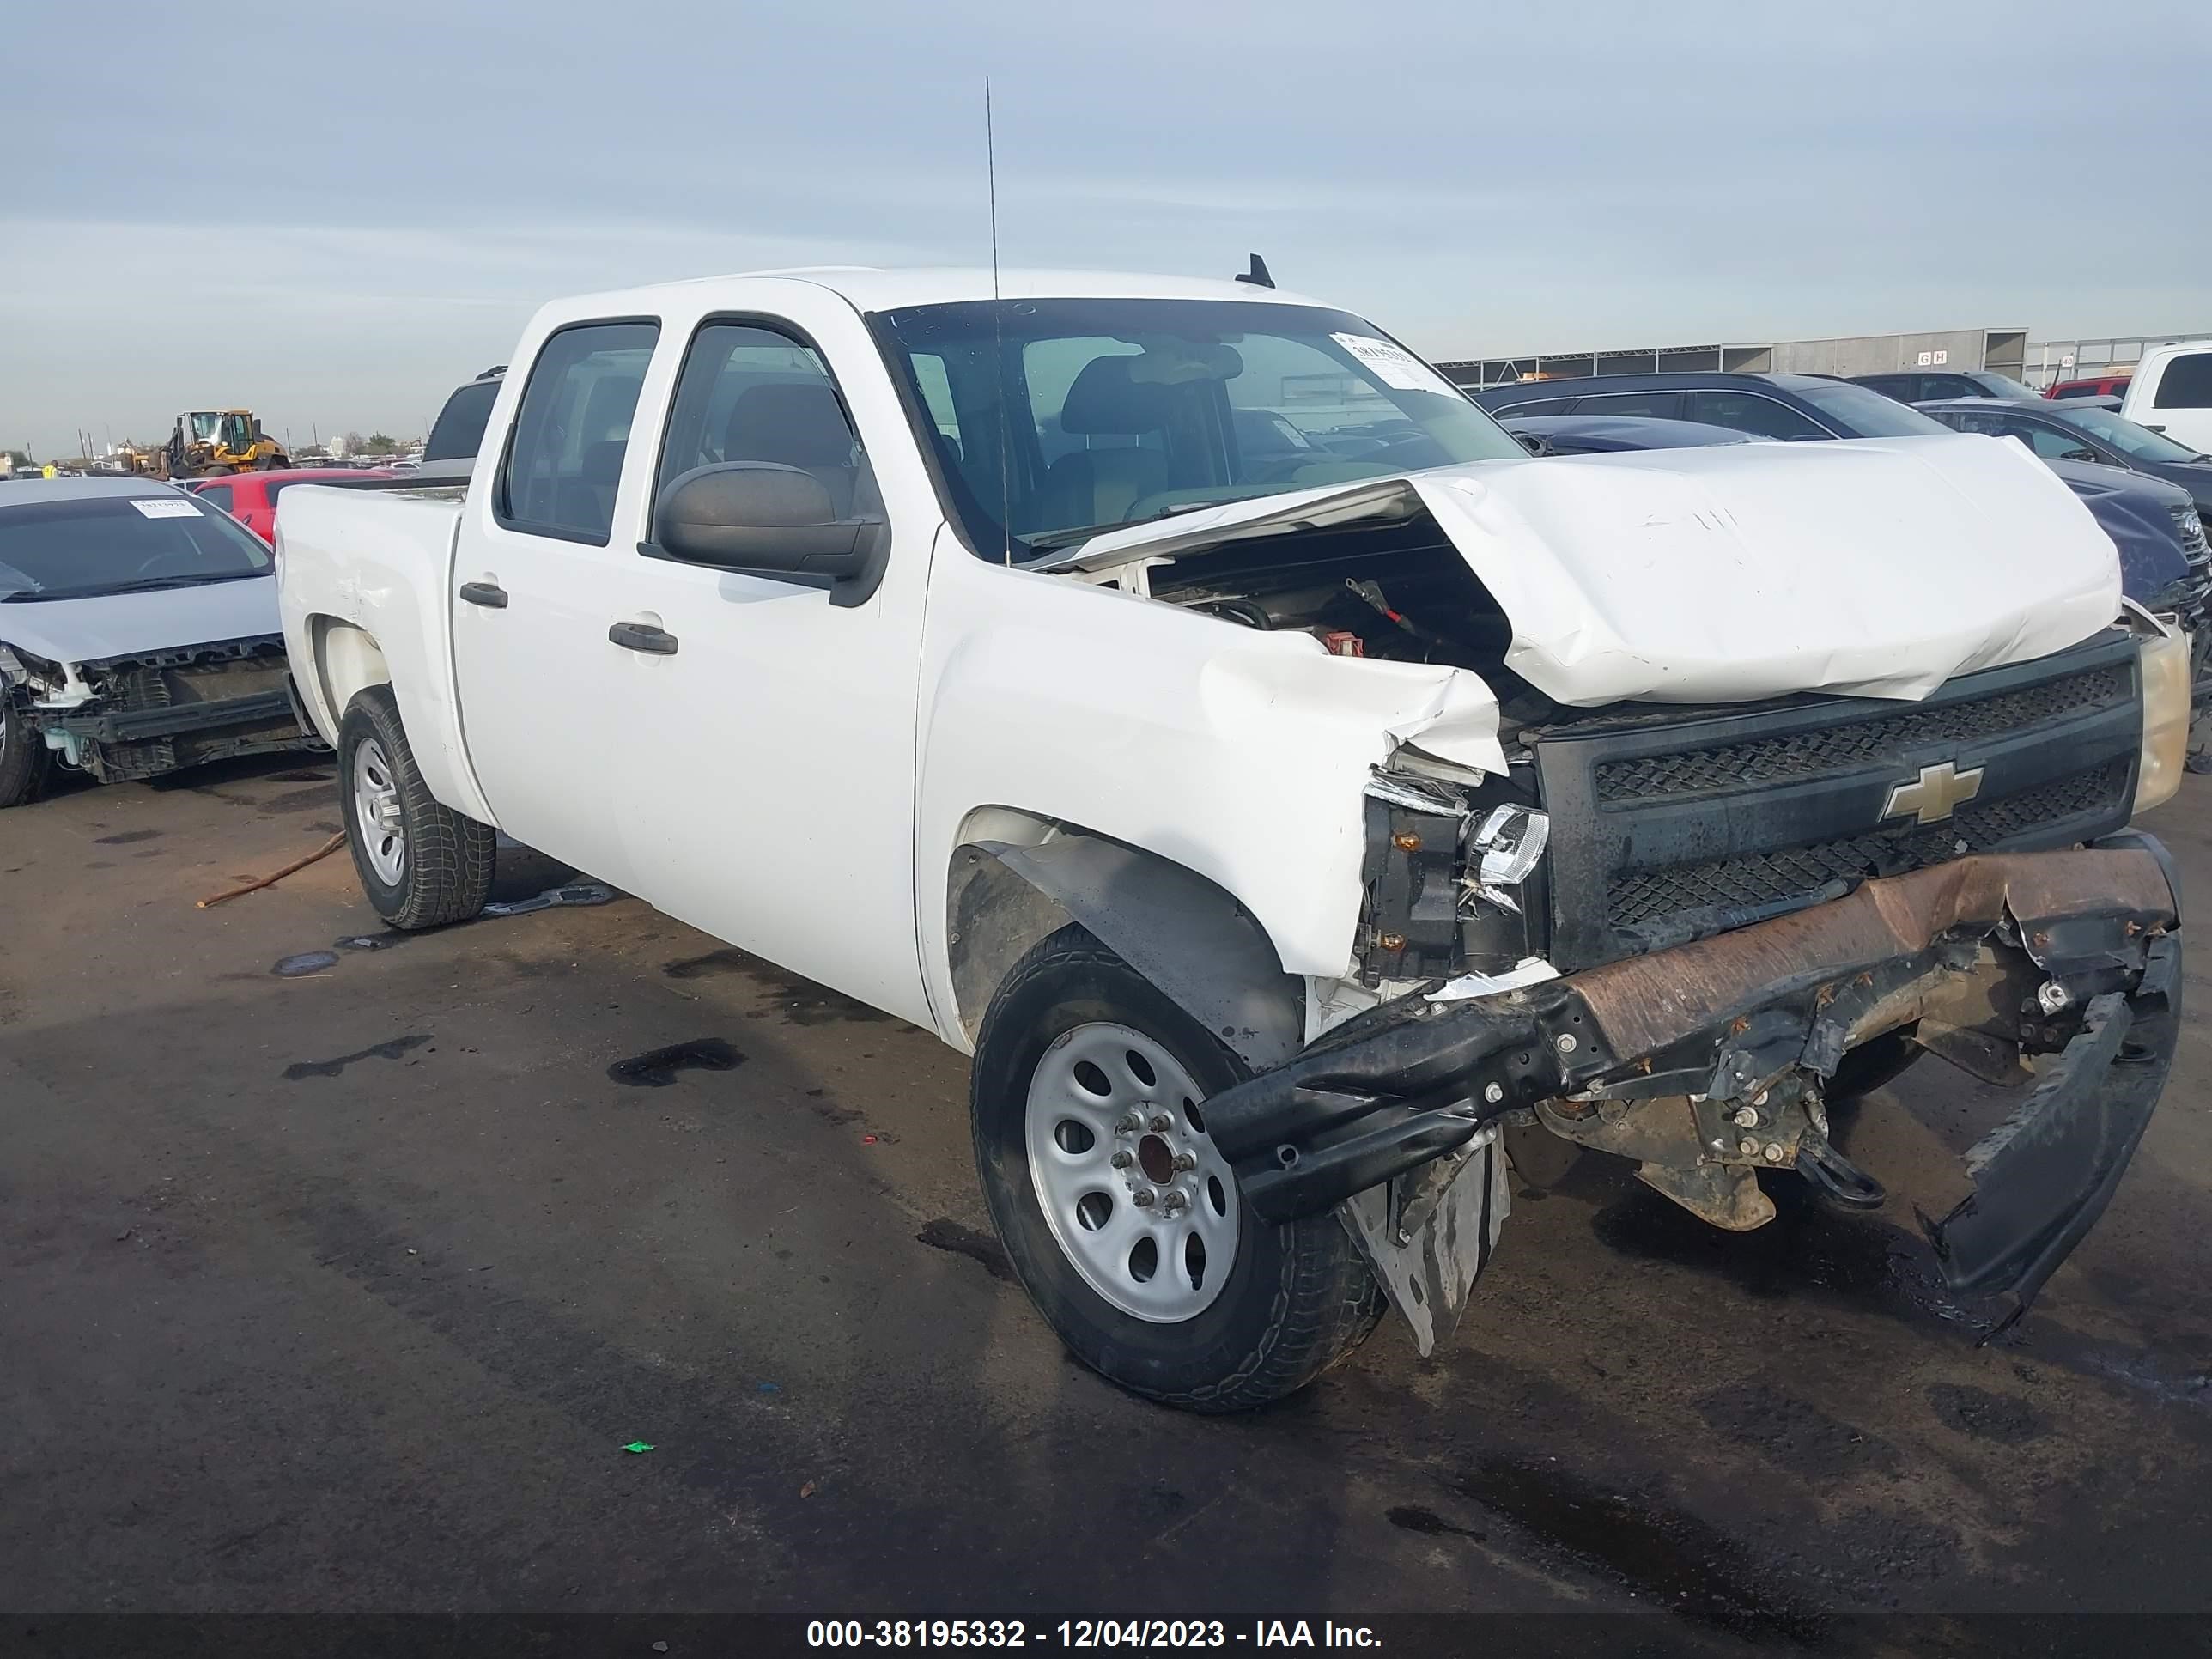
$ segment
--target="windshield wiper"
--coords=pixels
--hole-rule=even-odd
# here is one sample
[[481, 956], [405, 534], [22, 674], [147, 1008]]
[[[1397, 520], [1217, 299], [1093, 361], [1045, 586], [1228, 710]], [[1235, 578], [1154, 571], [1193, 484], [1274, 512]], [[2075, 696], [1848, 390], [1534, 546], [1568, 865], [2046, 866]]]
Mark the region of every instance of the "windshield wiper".
[[169, 588], [206, 585], [249, 579], [268, 574], [263, 571], [248, 571], [140, 578], [78, 592], [73, 597], [96, 597], [121, 592], [153, 591]]
[[246, 571], [223, 574], [143, 578], [97, 586], [45, 591], [26, 591], [0, 595], [0, 603], [54, 602], [105, 597], [127, 592], [155, 591], [245, 580], [270, 574], [264, 571]]

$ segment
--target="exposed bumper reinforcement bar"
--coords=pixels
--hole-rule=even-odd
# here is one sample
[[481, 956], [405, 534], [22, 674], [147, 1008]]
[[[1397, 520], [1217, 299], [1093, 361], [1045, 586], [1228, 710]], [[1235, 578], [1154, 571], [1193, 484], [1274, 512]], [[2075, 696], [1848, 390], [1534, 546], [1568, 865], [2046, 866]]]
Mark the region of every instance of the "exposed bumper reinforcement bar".
[[[1246, 1203], [1273, 1221], [1313, 1214], [1469, 1143], [1491, 1120], [1541, 1103], [1547, 1125], [1643, 1161], [1644, 1179], [1727, 1226], [1756, 1225], [1771, 1215], [1750, 1172], [1819, 1158], [1819, 1089], [1847, 1052], [1881, 1033], [1911, 1025], [1924, 1045], [1984, 1075], [2026, 1079], [2021, 1054], [2053, 1054], [2020, 1111], [1969, 1158], [1978, 1191], [1930, 1231], [1954, 1287], [2032, 1296], [2100, 1214], [2138, 1142], [2171, 1066], [2179, 1011], [2179, 904], [2162, 847], [2132, 831], [2092, 849], [1970, 856], [1909, 875], [1869, 880], [1845, 897], [1706, 939], [1487, 998], [1438, 1004], [1412, 995], [1345, 1023], [1291, 1061], [1207, 1100], [1209, 1133], [1237, 1165]], [[1711, 1188], [1714, 1208], [1692, 1201]]]
[[281, 689], [230, 698], [90, 714], [48, 714], [40, 720], [40, 728], [103, 743], [130, 742], [234, 726], [262, 726], [294, 719], [293, 704], [289, 691]]

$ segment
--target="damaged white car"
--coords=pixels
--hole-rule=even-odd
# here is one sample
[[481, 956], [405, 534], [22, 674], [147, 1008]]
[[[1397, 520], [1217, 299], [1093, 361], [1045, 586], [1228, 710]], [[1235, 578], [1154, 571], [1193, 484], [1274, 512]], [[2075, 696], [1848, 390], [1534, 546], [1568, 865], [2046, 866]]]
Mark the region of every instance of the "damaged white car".
[[459, 921], [483, 902], [497, 827], [714, 934], [973, 1050], [972, 1127], [987, 1200], [1024, 1286], [1076, 1354], [1130, 1389], [1203, 1410], [1250, 1407], [1301, 1387], [1397, 1305], [1428, 1352], [1457, 1321], [1507, 1212], [1501, 1127], [1519, 1122], [1633, 1159], [1651, 1187], [1726, 1229], [1769, 1218], [1761, 1179], [1804, 1177], [1844, 1203], [1881, 1204], [1882, 1187], [1827, 1141], [1825, 1094], [1923, 1049], [2024, 1090], [2021, 1111], [1970, 1158], [1975, 1193], [1933, 1231], [1954, 1285], [2030, 1298], [2106, 1205], [2164, 1085], [2179, 1020], [2179, 906], [2160, 848], [2124, 826], [2177, 787], [2189, 707], [2185, 641], [2121, 602], [2114, 550], [2067, 489], [2017, 447], [1968, 436], [1534, 459], [1427, 367], [1358, 317], [1256, 286], [1118, 276], [832, 270], [713, 279], [554, 303], [520, 343], [465, 496], [290, 490], [277, 516], [283, 625], [307, 709], [336, 746], [354, 861], [374, 908], [400, 928]]
[[0, 809], [34, 800], [56, 766], [108, 782], [149, 778], [209, 760], [313, 746], [291, 702], [269, 552], [239, 523], [167, 485], [141, 477], [11, 482], [0, 490]]

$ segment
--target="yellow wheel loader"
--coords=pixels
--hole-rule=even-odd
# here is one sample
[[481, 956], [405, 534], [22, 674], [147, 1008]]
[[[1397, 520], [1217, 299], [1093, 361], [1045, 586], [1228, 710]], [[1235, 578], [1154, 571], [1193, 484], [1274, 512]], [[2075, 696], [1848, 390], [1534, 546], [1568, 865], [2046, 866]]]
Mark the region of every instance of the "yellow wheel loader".
[[205, 477], [242, 471], [287, 468], [291, 463], [282, 446], [264, 433], [258, 419], [249, 410], [192, 411], [179, 416], [162, 458], [164, 475], [170, 477]]

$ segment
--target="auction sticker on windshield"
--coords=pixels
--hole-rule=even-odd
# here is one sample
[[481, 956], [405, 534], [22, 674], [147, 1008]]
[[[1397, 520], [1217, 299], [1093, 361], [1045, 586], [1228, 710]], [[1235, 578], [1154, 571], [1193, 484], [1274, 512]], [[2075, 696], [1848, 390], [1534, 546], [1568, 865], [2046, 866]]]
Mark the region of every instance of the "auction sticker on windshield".
[[1339, 332], [1330, 337], [1390, 387], [1459, 396], [1458, 390], [1435, 371], [1398, 346], [1379, 338]]
[[200, 509], [187, 499], [132, 498], [131, 504], [142, 515], [149, 519], [194, 518], [200, 516]]

